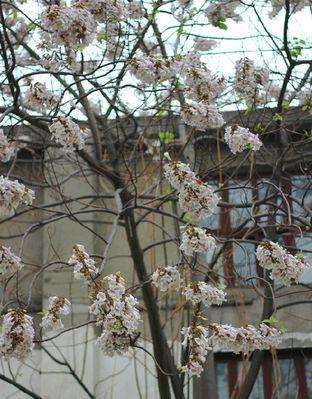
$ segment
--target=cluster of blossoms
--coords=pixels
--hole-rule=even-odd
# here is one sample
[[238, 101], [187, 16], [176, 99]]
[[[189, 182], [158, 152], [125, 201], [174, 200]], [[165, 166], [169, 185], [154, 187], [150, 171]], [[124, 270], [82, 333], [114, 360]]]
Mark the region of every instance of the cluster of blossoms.
[[167, 267], [163, 267], [157, 268], [157, 269], [152, 275], [152, 281], [155, 286], [159, 288], [159, 290], [163, 292], [167, 292], [170, 288], [176, 288], [180, 286], [180, 274], [177, 268], [178, 267], [168, 266]]
[[102, 334], [97, 338], [97, 343], [101, 348], [105, 355], [112, 356], [116, 353], [121, 354], [127, 353], [132, 345], [139, 337], [138, 329], [140, 318], [140, 314], [137, 308], [138, 302], [136, 298], [126, 292], [124, 280], [119, 273], [115, 273], [103, 278], [109, 287], [103, 292], [98, 292], [96, 298], [89, 309], [91, 314], [97, 315], [97, 325], [101, 326], [102, 330]]
[[[291, 9], [291, 14], [293, 14], [302, 10], [302, 9], [311, 5], [310, 0], [289, 0], [289, 5]], [[271, 6], [272, 6], [272, 10], [270, 12], [268, 17], [273, 18], [277, 16], [281, 10], [285, 8], [285, 1], [283, 0], [270, 0]]]
[[193, 282], [184, 289], [184, 295], [187, 301], [190, 301], [194, 307], [201, 302], [208, 307], [212, 305], [221, 305], [226, 299], [226, 292], [223, 290], [218, 288], [212, 284], [208, 284], [202, 281], [198, 282]]
[[50, 125], [49, 129], [51, 133], [51, 138], [57, 143], [61, 144], [65, 152], [69, 153], [74, 152], [76, 148], [80, 150], [84, 147], [86, 138], [88, 137], [88, 130], [80, 128], [76, 123], [69, 119], [63, 117], [59, 117]]
[[39, 112], [43, 112], [48, 111], [55, 107], [59, 101], [59, 97], [55, 95], [49, 90], [47, 88], [45, 84], [37, 82], [30, 86], [29, 90], [25, 93], [25, 97], [22, 103], [27, 107], [33, 109]]
[[211, 215], [213, 211], [218, 204], [219, 198], [213, 191], [211, 187], [207, 184], [198, 179], [190, 183], [185, 184], [181, 190], [179, 194], [179, 204], [182, 210], [188, 212], [191, 219], [198, 220], [203, 220], [207, 215]]
[[235, 353], [248, 353], [258, 349], [261, 350], [269, 349], [272, 347], [276, 347], [281, 343], [282, 337], [282, 333], [279, 329], [264, 323], [260, 324], [259, 328], [249, 325], [237, 328], [230, 325], [222, 325], [214, 323], [210, 325], [211, 334], [209, 341], [212, 346], [217, 346], [221, 349], [231, 351]]
[[126, 4], [125, 2], [118, 0], [80, 0], [79, 2], [90, 11], [95, 21], [102, 27], [104, 23], [104, 28], [99, 31], [97, 37], [101, 42], [104, 37], [107, 46], [105, 54], [106, 58], [113, 60], [121, 55], [125, 44], [122, 36], [122, 32], [120, 23], [121, 21], [129, 18], [136, 19], [144, 15], [144, 11], [142, 8], [140, 3], [136, 1]]
[[106, 22], [109, 20], [114, 20], [118, 21], [120, 19], [124, 16], [126, 16], [126, 10], [125, 5], [122, 1], [118, 0], [80, 0], [80, 4], [84, 5], [91, 13], [95, 19], [97, 21], [101, 23]]
[[49, 329], [58, 330], [64, 327], [61, 319], [61, 315], [65, 316], [69, 314], [71, 309], [71, 304], [66, 298], [54, 296], [49, 298], [48, 307], [48, 311], [46, 315], [42, 319], [40, 326], [45, 329]]
[[209, 128], [216, 128], [221, 127], [224, 123], [223, 117], [218, 111], [216, 105], [203, 102], [198, 103], [196, 102], [184, 103], [181, 110], [181, 117], [184, 123], [191, 126], [196, 127], [199, 131], [204, 131]]
[[242, 19], [240, 15], [236, 13], [236, 9], [240, 4], [240, 2], [235, 0], [227, 0], [213, 3], [212, 3], [206, 8], [205, 13], [206, 17], [207, 17], [209, 22], [214, 26], [219, 27], [220, 23], [224, 23], [226, 19], [231, 19], [237, 22], [241, 21]]
[[235, 65], [235, 69], [234, 86], [236, 93], [239, 98], [244, 100], [248, 106], [252, 106], [259, 103], [267, 102], [268, 96], [267, 92], [270, 85], [269, 78], [269, 69], [262, 67], [256, 67], [253, 61], [246, 57], [237, 61]]
[[45, 44], [52, 48], [59, 46], [63, 46], [74, 50], [81, 46], [86, 47], [91, 43], [94, 37], [95, 29], [95, 21], [90, 11], [81, 3], [78, 2], [69, 7], [66, 6], [52, 5], [41, 15], [41, 23], [46, 29], [42, 33]]
[[13, 181], [4, 176], [0, 176], [0, 215], [5, 216], [11, 215], [17, 207], [23, 204], [28, 205], [32, 204], [34, 197], [34, 191], [26, 187], [22, 184], [17, 181], [18, 180]]
[[179, 161], [171, 161], [164, 165], [164, 175], [165, 177], [174, 188], [179, 190], [180, 189], [186, 184], [184, 183], [190, 183], [195, 180], [196, 180], [196, 176], [194, 172], [190, 169], [189, 165], [181, 162]]
[[215, 240], [207, 230], [202, 228], [191, 225], [187, 225], [180, 228], [183, 230], [182, 237], [182, 241], [180, 246], [180, 250], [184, 252], [186, 255], [191, 256], [194, 252], [203, 253], [215, 250], [216, 244]]
[[98, 273], [98, 269], [95, 265], [95, 262], [89, 255], [86, 251], [84, 246], [80, 244], [75, 244], [73, 248], [73, 253], [68, 262], [68, 264], [74, 266], [74, 277], [79, 280], [84, 279], [88, 281], [92, 281], [96, 277]]
[[144, 17], [145, 13], [145, 11], [140, 1], [135, 0], [128, 3], [128, 14], [129, 18], [135, 19], [139, 19]]
[[224, 138], [225, 142], [229, 145], [230, 151], [234, 154], [241, 152], [247, 149], [249, 150], [258, 151], [262, 145], [262, 143], [257, 135], [250, 132], [248, 128], [244, 128], [237, 125], [233, 125], [235, 126], [230, 126], [225, 129], [225, 133]]
[[180, 112], [182, 120], [189, 125], [195, 127], [199, 130], [205, 130], [208, 128], [215, 128], [224, 125], [224, 120], [217, 110], [216, 105], [212, 102], [225, 90], [225, 82], [223, 78], [216, 78], [212, 76], [210, 71], [200, 62], [200, 54], [196, 51], [187, 54], [182, 58], [178, 58], [170, 60], [158, 58], [152, 55], [145, 57], [141, 57], [133, 58], [129, 63], [131, 73], [139, 80], [146, 84], [153, 84], [181, 76], [185, 82], [185, 91], [188, 97], [191, 101], [183, 105]]
[[276, 279], [280, 281], [286, 286], [290, 286], [294, 282], [298, 283], [302, 275], [310, 266], [305, 260], [301, 254], [293, 255], [286, 250], [278, 244], [271, 241], [267, 241], [262, 243], [257, 247], [256, 255], [259, 263], [261, 267], [271, 270], [271, 278]]
[[23, 265], [20, 258], [14, 254], [10, 247], [8, 247], [0, 245], [0, 275], [12, 274], [16, 272], [17, 271], [22, 269]]
[[[188, 98], [195, 101], [199, 102], [204, 101], [203, 105], [204, 104], [209, 105], [211, 101], [212, 101], [219, 97], [226, 87], [226, 83], [224, 78], [217, 78], [213, 77], [211, 73], [207, 68], [203, 67], [204, 68], [192, 68], [188, 69], [185, 75], [185, 81], [187, 85], [186, 93]], [[218, 123], [222, 124], [221, 119]]]
[[136, 78], [142, 82], [147, 84], [151, 84], [155, 83], [159, 81], [164, 81], [169, 79], [173, 77], [175, 73], [175, 69], [173, 67], [173, 63], [168, 60], [164, 60], [151, 55], [144, 57], [138, 57], [134, 58], [129, 61], [130, 71]]
[[6, 135], [4, 133], [2, 129], [0, 129], [0, 162], [7, 162], [11, 159], [15, 152], [15, 146], [13, 142], [9, 142]]
[[171, 161], [164, 166], [164, 173], [165, 177], [173, 187], [179, 190], [179, 204], [182, 210], [188, 212], [191, 218], [196, 220], [205, 218], [207, 214], [211, 214], [217, 205], [219, 198], [214, 193], [210, 186], [197, 178], [188, 165], [178, 161]]
[[27, 315], [25, 311], [21, 309], [10, 309], [3, 317], [2, 332], [0, 336], [0, 356], [16, 358], [23, 361], [31, 352], [34, 346], [33, 340], [34, 338], [34, 334], [33, 321], [31, 316]]
[[195, 375], [199, 377], [203, 370], [203, 365], [206, 360], [207, 353], [211, 348], [209, 344], [209, 329], [205, 327], [200, 325], [193, 324], [186, 328], [182, 328], [181, 332], [184, 338], [182, 345], [187, 346], [188, 344], [189, 352], [188, 360], [187, 364], [181, 367], [181, 372], [186, 373], [191, 376]]
[[194, 40], [194, 47], [195, 51], [209, 51], [213, 49], [217, 46], [217, 42], [214, 40], [207, 39], [199, 37], [196, 37]]
[[44, 53], [41, 58], [41, 59], [37, 61], [37, 63], [47, 70], [51, 71], [52, 72], [59, 72], [66, 64], [59, 56], [57, 52], [49, 53]]

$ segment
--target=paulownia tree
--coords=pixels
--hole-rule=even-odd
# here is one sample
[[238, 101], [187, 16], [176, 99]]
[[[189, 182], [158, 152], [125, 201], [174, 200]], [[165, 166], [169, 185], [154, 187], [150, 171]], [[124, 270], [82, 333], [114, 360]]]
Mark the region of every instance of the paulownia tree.
[[[19, 253], [2, 243], [0, 247], [0, 273], [2, 288], [2, 329], [0, 339], [0, 354], [3, 359], [24, 362], [31, 356], [35, 344], [45, 352], [46, 331], [50, 329], [49, 340], [91, 323], [98, 325], [96, 343], [106, 356], [124, 355], [143, 350], [154, 359], [160, 399], [189, 397], [190, 380], [198, 385], [209, 368], [205, 363], [214, 348], [243, 354], [251, 365], [236, 394], [240, 398], [249, 398], [263, 359], [263, 351], [278, 347], [283, 337], [283, 327], [279, 324], [275, 300], [279, 287], [298, 284], [309, 265], [292, 241], [280, 239], [295, 234], [304, 235], [311, 227], [310, 189], [311, 132], [302, 130], [301, 118], [308, 118], [312, 106], [311, 87], [311, 45], [304, 36], [300, 37], [300, 20], [308, 24], [309, 0], [221, 1], [180, 0], [158, 1], [97, 0], [55, 1], [16, 0], [0, 1], [1, 89], [1, 109], [0, 157], [2, 168], [0, 192], [1, 225], [15, 225], [28, 216], [27, 225], [17, 234], [2, 234], [3, 238], [18, 242]], [[90, 303], [84, 323], [64, 328], [62, 321], [71, 313], [70, 298], [51, 295], [36, 328], [31, 313], [33, 288], [47, 270], [70, 270], [88, 292]], [[59, 219], [69, 219], [94, 239], [96, 252], [82, 241], [74, 244], [70, 258], [47, 259], [34, 265], [35, 271], [25, 278], [23, 254], [31, 235], [55, 224], [54, 234], [61, 237], [63, 231], [57, 227]], [[233, 287], [233, 277], [238, 285], [250, 284], [264, 305], [257, 325], [229, 325], [206, 319], [206, 309], [227, 302], [227, 287]], [[124, 231], [136, 276], [134, 284], [124, 280], [122, 270], [108, 275], [106, 271], [119, 228]], [[231, 245], [243, 250], [245, 270], [242, 274], [234, 264], [223, 270], [217, 267]], [[309, 182], [301, 189], [299, 202], [287, 187], [290, 166]], [[254, 243], [259, 274], [249, 270], [245, 243]], [[2, 374], [0, 378], [36, 399], [40, 396], [11, 376]], [[161, 308], [175, 306], [166, 318], [178, 320], [179, 332], [166, 330]], [[164, 263], [153, 269], [144, 255], [149, 250], [164, 253]], [[146, 247], [141, 228], [146, 223], [161, 234]], [[64, 364], [88, 397], [96, 397], [65, 359]], [[242, 211], [236, 229], [226, 228], [230, 210]], [[25, 157], [36, 166], [28, 176], [22, 174], [19, 166]], [[84, 189], [66, 195], [65, 187], [84, 180]], [[93, 221], [97, 218], [109, 227], [105, 234]], [[229, 195], [231, 189], [245, 194], [233, 201]], [[146, 338], [151, 340], [154, 350], [150, 353], [143, 345]], [[145, 334], [140, 319], [149, 326], [150, 339]], [[167, 262], [169, 247], [176, 258]], [[218, 212], [219, 228], [211, 226]], [[180, 345], [181, 351], [174, 350], [174, 345]], [[209, 387], [211, 398], [216, 394]], [[46, 190], [50, 195], [38, 195]]]

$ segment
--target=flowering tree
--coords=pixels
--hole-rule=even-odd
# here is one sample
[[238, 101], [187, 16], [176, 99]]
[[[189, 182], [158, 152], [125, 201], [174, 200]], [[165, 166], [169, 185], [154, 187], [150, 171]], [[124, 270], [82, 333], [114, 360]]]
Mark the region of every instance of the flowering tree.
[[[265, 349], [273, 351], [283, 340], [283, 329], [278, 322], [277, 298], [280, 287], [299, 284], [309, 266], [302, 248], [296, 248], [295, 237], [309, 232], [311, 214], [309, 168], [311, 132], [302, 130], [300, 119], [307, 118], [312, 107], [311, 86], [311, 55], [305, 37], [293, 36], [299, 28], [297, 16], [307, 22], [310, 0], [232, 1], [176, 0], [172, 1], [78, 0], [0, 1], [1, 105], [0, 160], [3, 166], [0, 189], [1, 225], [18, 223], [26, 216], [38, 218], [17, 234], [5, 234], [4, 239], [18, 241], [18, 254], [7, 244], [0, 245], [0, 273], [2, 288], [2, 330], [0, 338], [0, 356], [7, 360], [14, 358], [23, 363], [31, 356], [35, 343], [46, 352], [45, 341], [92, 323], [98, 326], [96, 343], [105, 356], [130, 355], [139, 350], [146, 351], [155, 363], [160, 398], [183, 398], [189, 395], [190, 376], [198, 385], [207, 371], [206, 359], [214, 348], [241, 354], [251, 364], [235, 395], [240, 398], [248, 398], [258, 375]], [[73, 243], [72, 256], [38, 260], [24, 293], [23, 255], [29, 235], [55, 224], [55, 235], [63, 235], [57, 224], [60, 219], [68, 219], [96, 242], [97, 254], [83, 242]], [[57, 272], [72, 270], [74, 276], [88, 292], [90, 304], [83, 324], [62, 326], [71, 311], [71, 299], [55, 295], [49, 296], [36, 329], [31, 311], [33, 286], [48, 269]], [[263, 309], [257, 324], [229, 325], [206, 319], [205, 309], [226, 304], [228, 288], [248, 283], [262, 303]], [[123, 272], [106, 273], [118, 230], [124, 231], [136, 276], [134, 282], [124, 280]], [[18, 164], [22, 154], [28, 151], [34, 164], [40, 152], [40, 179], [36, 172], [26, 178], [19, 175]], [[167, 331], [161, 310], [166, 297], [176, 307], [169, 318], [177, 320], [178, 330]], [[220, 261], [230, 247], [243, 250], [244, 274], [227, 257]], [[306, 177], [299, 200], [287, 186], [292, 174]], [[152, 266], [144, 254], [150, 250], [163, 251], [166, 264]], [[0, 378], [35, 398], [39, 395], [10, 376], [1, 373]], [[142, 227], [145, 223], [162, 234], [145, 247]], [[96, 396], [65, 359], [64, 364], [88, 397]], [[245, 244], [254, 244], [259, 274], [250, 269]], [[236, 228], [226, 228], [230, 210], [243, 210]], [[110, 227], [105, 233], [85, 218], [103, 216]], [[77, 180], [85, 182], [87, 189], [68, 194], [64, 188]], [[167, 128], [181, 124], [180, 137]], [[233, 201], [228, 194], [239, 190], [241, 197]], [[229, 118], [221, 111], [235, 111], [236, 119]], [[257, 49], [250, 57], [244, 44]], [[152, 353], [144, 347], [147, 340], [152, 341]], [[208, 152], [207, 135], [212, 144], [212, 155]], [[141, 325], [142, 318], [149, 327], [149, 334]], [[219, 228], [212, 226], [217, 213]], [[225, 61], [215, 68], [217, 58]], [[178, 353], [174, 348], [175, 344], [182, 346]], [[234, 52], [228, 51], [235, 41]], [[49, 240], [53, 248], [55, 236]]]

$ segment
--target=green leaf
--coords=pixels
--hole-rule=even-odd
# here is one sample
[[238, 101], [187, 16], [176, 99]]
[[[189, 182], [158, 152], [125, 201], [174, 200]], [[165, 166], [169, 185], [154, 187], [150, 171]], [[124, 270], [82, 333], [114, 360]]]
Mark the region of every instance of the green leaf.
[[228, 28], [226, 24], [222, 22], [221, 21], [218, 25], [219, 28], [223, 30], [227, 30]]
[[160, 110], [156, 113], [157, 114], [155, 115], [160, 117], [164, 115], [165, 114], [165, 110], [162, 109]]
[[122, 327], [122, 324], [120, 320], [116, 318], [114, 322], [114, 325], [113, 326], [115, 330], [120, 331]]
[[187, 223], [191, 222], [191, 221], [190, 217], [188, 213], [185, 213], [183, 217], [183, 221], [184, 219]]
[[285, 102], [282, 104], [282, 108], [285, 110], [289, 109], [290, 103], [289, 102]]
[[48, 310], [44, 309], [43, 310], [38, 312], [37, 314], [44, 317], [49, 313]]
[[303, 253], [297, 253], [296, 256], [297, 259], [301, 261], [305, 261], [305, 257], [304, 257]]
[[159, 132], [158, 135], [159, 139], [165, 144], [170, 144], [170, 142], [172, 142], [175, 136], [174, 133], [170, 132]]
[[282, 121], [283, 119], [281, 115], [277, 113], [276, 113], [273, 118], [275, 122], [276, 121]]
[[107, 41], [108, 37], [106, 33], [107, 32], [102, 31], [104, 32], [100, 32], [97, 36], [97, 41], [100, 43], [104, 42], [102, 41]]
[[287, 331], [286, 330], [285, 326], [281, 323], [272, 315], [270, 318], [263, 320], [263, 322], [271, 326], [276, 328], [283, 333]]
[[261, 124], [262, 123], [257, 123], [257, 125], [255, 127], [255, 132], [259, 133], [259, 134], [263, 133], [264, 129]]

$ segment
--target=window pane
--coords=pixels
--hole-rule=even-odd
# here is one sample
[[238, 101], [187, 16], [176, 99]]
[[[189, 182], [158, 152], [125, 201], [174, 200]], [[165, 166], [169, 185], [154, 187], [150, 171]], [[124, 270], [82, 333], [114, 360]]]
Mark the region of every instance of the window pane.
[[[223, 277], [224, 276], [223, 263], [224, 255], [223, 257], [223, 252], [219, 253], [221, 248], [222, 248], [222, 245], [218, 244], [220, 245], [217, 245], [215, 250], [207, 253], [206, 258], [206, 259], [209, 264], [209, 266], [213, 266], [213, 269], [218, 276], [219, 278], [219, 283], [221, 284], [225, 284], [225, 281]], [[216, 256], [218, 256], [217, 259], [213, 265], [210, 263], [215, 260]]]
[[262, 368], [260, 368], [259, 373], [256, 380], [253, 388], [251, 393], [249, 397], [249, 399], [263, 399], [264, 397], [264, 390], [263, 377], [263, 373]]
[[292, 183], [292, 196], [295, 200], [293, 201], [292, 206], [294, 215], [297, 215], [301, 217], [307, 217], [308, 215], [302, 206], [303, 206], [311, 210], [312, 208], [312, 185], [310, 179], [306, 176], [295, 176], [291, 179]]
[[[234, 260], [235, 268], [238, 280], [240, 284], [244, 284], [243, 280], [249, 277], [253, 276], [257, 276], [256, 265], [255, 248], [254, 244], [248, 243], [241, 243], [238, 245], [234, 243], [233, 245], [234, 251]], [[246, 284], [251, 285], [252, 283], [256, 284], [257, 280], [251, 280], [245, 283]]]
[[280, 395], [280, 399], [292, 399], [296, 398], [297, 392], [297, 385], [295, 367], [293, 359], [279, 359], [280, 373], [280, 385], [279, 383], [280, 389], [279, 388]]
[[307, 363], [305, 365], [305, 369], [307, 385], [308, 394], [308, 398], [312, 398], [312, 359], [308, 359]]
[[[216, 207], [211, 215], [207, 216], [206, 220], [205, 221], [205, 227], [206, 227], [212, 230], [217, 230], [218, 226], [218, 213], [219, 209], [220, 208]], [[218, 189], [218, 185], [216, 181], [209, 181], [208, 183], [211, 187], [213, 191], [217, 190]], [[218, 193], [216, 194], [220, 196], [220, 194]]]
[[[303, 237], [296, 237], [295, 242], [299, 253], [300, 251], [301, 250], [307, 250], [312, 251], [312, 234], [308, 234]], [[311, 283], [312, 281], [312, 267], [309, 268], [309, 269], [305, 271], [305, 272], [300, 280], [300, 282], [305, 283]], [[309, 264], [312, 266], [312, 252], [303, 252], [303, 254]]]
[[[258, 198], [259, 200], [263, 200], [268, 197], [268, 192], [269, 186], [270, 185], [261, 183], [257, 185], [258, 193]], [[258, 214], [261, 215], [259, 214], [267, 215], [269, 207], [268, 206], [268, 205], [263, 204], [265, 205], [260, 205]], [[268, 216], [264, 216], [262, 217], [257, 219], [258, 223], [262, 225], [264, 225], [266, 224], [268, 220]]]
[[[230, 189], [229, 194], [229, 202], [233, 204], [246, 204], [252, 202], [252, 188], [247, 188], [244, 186], [251, 187], [251, 183], [247, 181], [239, 180], [235, 181], [229, 181], [228, 185]], [[235, 208], [231, 209], [231, 224], [232, 228], [237, 227], [250, 218], [251, 212], [251, 207], [247, 208]], [[246, 225], [246, 227], [252, 225], [252, 221], [249, 221]]]
[[227, 370], [227, 363], [223, 363], [220, 362], [216, 363], [216, 369], [217, 389], [217, 395], [218, 399], [224, 399], [229, 397], [228, 387]]
[[[264, 397], [263, 381], [263, 377], [262, 368], [260, 368], [259, 372], [252, 390], [249, 396], [249, 399], [263, 399]], [[243, 377], [242, 372], [243, 374], [243, 362], [239, 361], [238, 365], [239, 379], [240, 385]], [[245, 378], [247, 374], [247, 370], [245, 370]], [[248, 370], [250, 366], [250, 362], [248, 365]]]

